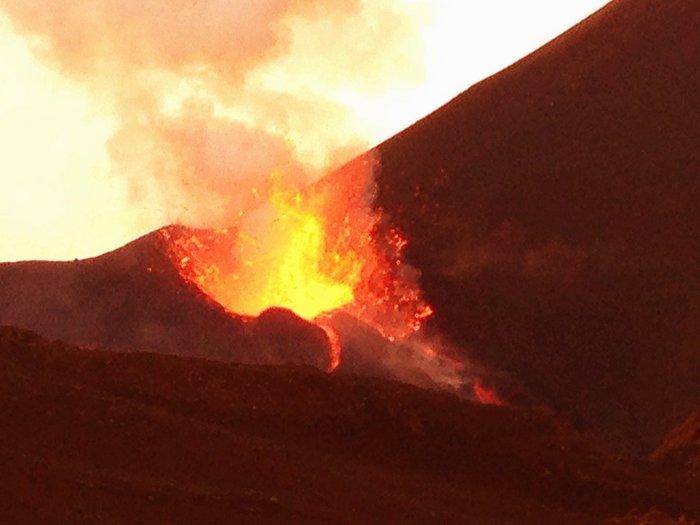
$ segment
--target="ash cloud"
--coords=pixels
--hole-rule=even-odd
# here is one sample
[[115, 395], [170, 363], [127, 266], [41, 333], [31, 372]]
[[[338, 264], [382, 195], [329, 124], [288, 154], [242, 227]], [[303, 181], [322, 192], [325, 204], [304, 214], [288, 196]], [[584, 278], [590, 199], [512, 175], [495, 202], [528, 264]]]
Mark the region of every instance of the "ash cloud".
[[391, 0], [372, 2], [365, 0], [271, 0], [230, 2], [218, 0], [96, 0], [87, 3], [69, 0], [0, 0], [0, 5], [19, 33], [26, 36], [34, 54], [70, 79], [88, 86], [99, 109], [115, 117], [115, 130], [108, 144], [114, 172], [129, 179], [132, 198], [163, 210], [166, 219], [195, 226], [223, 226], [257, 194], [265, 189], [266, 178], [276, 169], [302, 185], [318, 177], [328, 166], [343, 162], [367, 147], [367, 132], [342, 99], [349, 92], [356, 96], [420, 81], [421, 52], [417, 34], [426, 12], [422, 6]]

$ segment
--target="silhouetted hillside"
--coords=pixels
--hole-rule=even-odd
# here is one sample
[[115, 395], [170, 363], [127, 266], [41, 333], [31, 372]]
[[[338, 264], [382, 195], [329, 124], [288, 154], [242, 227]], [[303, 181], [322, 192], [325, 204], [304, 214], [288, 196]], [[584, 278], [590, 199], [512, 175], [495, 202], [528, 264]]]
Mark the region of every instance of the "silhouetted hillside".
[[546, 46], [498, 74], [478, 84], [442, 108], [380, 146], [373, 152], [380, 158], [378, 207], [409, 239], [408, 260], [422, 271], [422, 286], [427, 299], [435, 308], [437, 325], [474, 357], [503, 369], [524, 384], [525, 388], [584, 428], [594, 430], [619, 449], [645, 454], [700, 401], [700, 69], [700, 8], [696, 0], [617, 0]]

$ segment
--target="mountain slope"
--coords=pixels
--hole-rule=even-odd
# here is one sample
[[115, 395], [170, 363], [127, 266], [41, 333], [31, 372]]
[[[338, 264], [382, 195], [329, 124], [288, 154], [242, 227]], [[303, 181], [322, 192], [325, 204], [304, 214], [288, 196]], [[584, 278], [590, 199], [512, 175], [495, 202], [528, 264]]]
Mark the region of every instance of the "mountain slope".
[[427, 300], [436, 308], [435, 323], [473, 357], [500, 368], [517, 378], [535, 397], [560, 410], [584, 428], [595, 431], [620, 450], [644, 455], [697, 405], [700, 395], [700, 212], [700, 69], [696, 68], [700, 50], [700, 10], [695, 0], [617, 0], [535, 53], [472, 88], [418, 123], [376, 148], [372, 155], [379, 157], [377, 205], [408, 238], [407, 260], [422, 271], [422, 285]]

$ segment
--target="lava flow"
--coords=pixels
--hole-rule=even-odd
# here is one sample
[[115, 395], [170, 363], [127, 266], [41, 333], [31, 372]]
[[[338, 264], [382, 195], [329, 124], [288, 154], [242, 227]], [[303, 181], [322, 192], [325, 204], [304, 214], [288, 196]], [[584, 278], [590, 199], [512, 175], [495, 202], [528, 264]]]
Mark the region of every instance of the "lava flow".
[[271, 307], [283, 307], [318, 325], [326, 332], [331, 348], [329, 371], [337, 368], [341, 360], [341, 339], [330, 321], [331, 313], [341, 310], [373, 329], [390, 342], [407, 340], [415, 335], [433, 311], [423, 299], [418, 284], [418, 272], [402, 260], [407, 241], [399, 232], [384, 225], [378, 212], [373, 210], [374, 188], [371, 163], [367, 161], [355, 168], [334, 174], [305, 189], [286, 184], [281, 173], [272, 174], [267, 189], [259, 189], [255, 208], [240, 212], [234, 225], [226, 229], [199, 231], [183, 229], [180, 235], [169, 238], [173, 255], [182, 275], [231, 312], [254, 316]]

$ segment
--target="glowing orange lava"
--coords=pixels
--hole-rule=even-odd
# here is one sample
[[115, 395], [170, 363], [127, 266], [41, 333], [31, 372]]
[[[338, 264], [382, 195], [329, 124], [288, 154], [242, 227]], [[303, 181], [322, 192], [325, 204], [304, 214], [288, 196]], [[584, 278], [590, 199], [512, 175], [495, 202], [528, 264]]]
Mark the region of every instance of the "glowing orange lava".
[[472, 388], [475, 396], [480, 403], [500, 406], [504, 406], [506, 403], [503, 401], [495, 390], [485, 387], [480, 380], [473, 381]]
[[[304, 318], [311, 319], [320, 313], [337, 308], [353, 301], [353, 290], [359, 280], [362, 265], [361, 254], [351, 248], [341, 253], [330, 246], [326, 236], [328, 219], [323, 215], [322, 204], [317, 195], [304, 194], [298, 189], [286, 190], [274, 188], [271, 193], [269, 206], [262, 210], [263, 217], [259, 217], [253, 227], [257, 230], [242, 236], [240, 248], [243, 266], [234, 282], [222, 283], [227, 287], [227, 306], [240, 313], [257, 314], [266, 308], [274, 305], [288, 308]], [[242, 293], [241, 285], [248, 286], [253, 284], [256, 288]]]
[[[217, 230], [195, 230], [183, 227], [161, 229], [181, 275], [234, 314], [255, 316], [272, 307], [283, 307], [314, 323], [325, 333], [328, 343], [328, 373], [341, 367], [346, 342], [350, 348], [357, 344], [357, 334], [371, 338], [364, 341], [379, 352], [377, 359], [397, 373], [396, 377], [414, 377], [414, 371], [449, 390], [458, 391], [465, 385], [465, 374], [472, 374], [461, 362], [445, 354], [441, 338], [425, 335], [424, 324], [433, 314], [433, 308], [423, 299], [419, 283], [420, 273], [406, 262], [403, 255], [408, 242], [404, 235], [384, 222], [380, 212], [373, 207], [375, 192], [372, 162], [367, 161], [354, 163], [308, 187], [302, 188], [289, 184], [280, 173], [271, 175], [266, 188], [258, 188], [251, 208], [236, 214], [230, 227]], [[497, 394], [478, 381], [471, 383], [473, 396], [482, 403], [503, 404]], [[395, 358], [384, 353], [392, 349], [396, 351]]]
[[233, 313], [255, 316], [271, 306], [285, 307], [310, 321], [323, 313], [341, 308], [378, 330], [389, 340], [402, 339], [416, 332], [432, 313], [432, 308], [423, 301], [417, 282], [418, 273], [403, 262], [402, 254], [407, 242], [397, 230], [383, 230], [379, 214], [371, 208], [374, 195], [371, 162], [334, 174], [311, 187], [300, 188], [285, 184], [280, 173], [273, 174], [265, 195], [255, 209], [245, 210], [230, 228], [214, 231], [183, 230], [179, 237], [171, 239], [173, 254], [183, 276]]
[[323, 322], [317, 322], [318, 326], [322, 328], [326, 334], [329, 342], [330, 348], [329, 364], [327, 372], [330, 373], [336, 370], [341, 365], [342, 351], [339, 333], [334, 328]]

